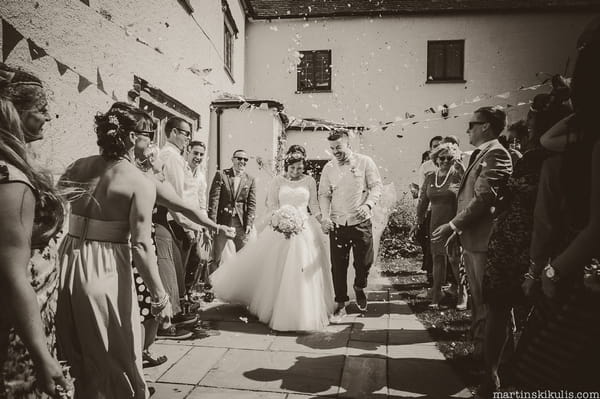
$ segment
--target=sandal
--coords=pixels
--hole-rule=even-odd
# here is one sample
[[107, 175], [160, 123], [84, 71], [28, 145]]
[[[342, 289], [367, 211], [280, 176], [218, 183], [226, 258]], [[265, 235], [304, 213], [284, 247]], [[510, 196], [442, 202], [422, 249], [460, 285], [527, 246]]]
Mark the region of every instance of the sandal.
[[158, 357], [153, 357], [151, 353], [147, 350], [146, 350], [141, 354], [143, 354], [142, 358], [143, 358], [144, 367], [154, 367], [160, 365], [164, 363], [168, 360], [167, 356], [163, 355], [157, 356]]

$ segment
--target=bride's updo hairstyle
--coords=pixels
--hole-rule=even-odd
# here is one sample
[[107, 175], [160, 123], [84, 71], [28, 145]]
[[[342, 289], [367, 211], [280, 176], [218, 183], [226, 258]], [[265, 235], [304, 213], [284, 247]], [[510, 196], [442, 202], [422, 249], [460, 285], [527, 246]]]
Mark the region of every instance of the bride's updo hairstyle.
[[284, 169], [287, 173], [289, 166], [290, 166], [294, 164], [302, 162], [303, 166], [305, 166], [306, 157], [303, 153], [299, 152], [294, 152], [287, 154], [284, 161]]
[[117, 160], [126, 154], [133, 144], [129, 140], [130, 133], [135, 132], [137, 127], [138, 121], [134, 111], [123, 107], [112, 107], [106, 114], [100, 114], [95, 117], [97, 143], [101, 150], [102, 157], [109, 161]]

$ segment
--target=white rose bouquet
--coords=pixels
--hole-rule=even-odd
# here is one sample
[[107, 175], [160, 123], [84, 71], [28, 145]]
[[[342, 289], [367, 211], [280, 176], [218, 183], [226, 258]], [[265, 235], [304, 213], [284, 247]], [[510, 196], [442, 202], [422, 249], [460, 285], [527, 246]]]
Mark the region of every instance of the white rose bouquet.
[[281, 233], [288, 239], [293, 235], [300, 233], [304, 228], [304, 218], [295, 206], [285, 205], [272, 213], [269, 224], [273, 230]]

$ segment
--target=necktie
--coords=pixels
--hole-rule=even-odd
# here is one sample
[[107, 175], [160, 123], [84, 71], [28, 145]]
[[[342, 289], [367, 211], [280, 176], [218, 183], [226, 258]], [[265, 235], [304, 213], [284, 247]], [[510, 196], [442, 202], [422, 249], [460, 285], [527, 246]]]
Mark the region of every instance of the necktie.
[[467, 166], [471, 166], [471, 165], [475, 160], [481, 151], [480, 149], [475, 149], [470, 156], [469, 161], [469, 165]]

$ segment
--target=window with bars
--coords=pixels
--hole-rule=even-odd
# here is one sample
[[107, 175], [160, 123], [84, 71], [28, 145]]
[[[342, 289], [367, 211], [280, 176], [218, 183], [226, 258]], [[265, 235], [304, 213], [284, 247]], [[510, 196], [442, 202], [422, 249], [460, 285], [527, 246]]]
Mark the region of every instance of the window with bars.
[[314, 51], [301, 51], [301, 61], [297, 68], [297, 93], [309, 92], [331, 91], [331, 50], [316, 50]]
[[444, 82], [464, 82], [464, 40], [445, 40], [441, 41], [428, 41], [427, 64], [427, 83]]

